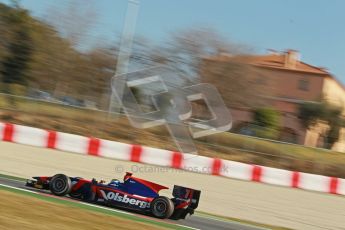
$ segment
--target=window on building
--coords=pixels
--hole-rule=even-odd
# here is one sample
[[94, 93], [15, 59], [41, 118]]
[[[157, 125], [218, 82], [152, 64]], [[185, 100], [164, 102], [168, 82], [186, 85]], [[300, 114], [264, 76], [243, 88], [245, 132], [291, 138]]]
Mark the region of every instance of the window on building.
[[303, 80], [299, 80], [298, 87], [298, 89], [305, 91], [308, 91], [309, 89], [309, 81], [305, 79], [301, 79]]

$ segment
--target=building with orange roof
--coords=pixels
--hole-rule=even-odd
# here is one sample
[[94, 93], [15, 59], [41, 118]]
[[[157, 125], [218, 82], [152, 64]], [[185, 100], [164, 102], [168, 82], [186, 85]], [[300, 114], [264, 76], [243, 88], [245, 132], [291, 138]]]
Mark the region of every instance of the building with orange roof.
[[[300, 104], [307, 101], [319, 101], [323, 99], [337, 106], [344, 107], [345, 114], [345, 90], [343, 85], [325, 69], [320, 67], [316, 67], [301, 61], [299, 53], [294, 50], [288, 50], [284, 52], [271, 51], [265, 55], [238, 55], [236, 56], [225, 54], [205, 58], [203, 64], [201, 72], [202, 73], [208, 68], [210, 62], [214, 62], [226, 64], [229, 63], [240, 63], [256, 70], [250, 76], [254, 83], [247, 86], [253, 89], [262, 86], [265, 90], [261, 91], [260, 96], [249, 100], [255, 100], [259, 98], [265, 98], [267, 103], [279, 111], [281, 115], [279, 140], [315, 147], [323, 147], [325, 134], [328, 128], [327, 124], [321, 123], [308, 130], [303, 127], [298, 117], [298, 109]], [[233, 132], [246, 133], [246, 126], [252, 122], [252, 107], [233, 105], [226, 102], [232, 99], [226, 97], [226, 93], [220, 90], [224, 100], [231, 109], [233, 118]], [[209, 82], [222, 89], [224, 82], [228, 73], [224, 73], [222, 78], [216, 79], [207, 74], [200, 74], [203, 82]], [[332, 148], [337, 151], [345, 152], [345, 137], [342, 130], [339, 141]]]

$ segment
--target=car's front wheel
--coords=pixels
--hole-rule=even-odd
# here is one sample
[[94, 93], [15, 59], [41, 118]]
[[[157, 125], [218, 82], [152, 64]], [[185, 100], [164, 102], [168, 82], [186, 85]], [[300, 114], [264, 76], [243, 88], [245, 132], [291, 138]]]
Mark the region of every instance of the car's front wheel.
[[156, 198], [151, 202], [151, 211], [152, 213], [155, 217], [163, 219], [168, 218], [173, 214], [174, 210], [174, 204], [168, 197], [160, 196]]
[[82, 193], [76, 192], [71, 192], [69, 193], [70, 197], [71, 197], [75, 199], [82, 199], [83, 198]]
[[71, 181], [69, 177], [63, 174], [55, 174], [51, 179], [49, 184], [50, 186], [50, 191], [55, 195], [59, 196], [63, 196], [70, 193], [71, 191], [72, 185]]

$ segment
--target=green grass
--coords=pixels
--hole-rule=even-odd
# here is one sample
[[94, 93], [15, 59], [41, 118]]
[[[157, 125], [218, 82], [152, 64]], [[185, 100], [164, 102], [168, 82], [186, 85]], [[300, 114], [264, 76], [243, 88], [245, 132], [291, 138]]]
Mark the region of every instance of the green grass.
[[244, 149], [255, 152], [269, 155], [278, 156], [284, 157], [288, 159], [293, 159], [297, 158], [302, 159], [313, 161], [313, 160], [334, 163], [340, 162], [345, 163], [345, 154], [325, 149], [317, 148], [312, 148], [294, 144], [290, 144], [256, 138], [230, 133], [222, 133], [218, 136], [210, 137], [208, 140], [209, 143], [216, 144], [223, 146], [228, 146], [234, 148]]
[[30, 100], [24, 97], [18, 97], [20, 96], [14, 98], [14, 104], [11, 104], [8, 99], [10, 97], [6, 95], [0, 94], [0, 109], [8, 110], [12, 110], [48, 116], [56, 116], [68, 118], [73, 119], [71, 118], [91, 119], [101, 115], [105, 116], [106, 114], [98, 111], [89, 109], [70, 106], [62, 105], [64, 104], [45, 102], [46, 101]]

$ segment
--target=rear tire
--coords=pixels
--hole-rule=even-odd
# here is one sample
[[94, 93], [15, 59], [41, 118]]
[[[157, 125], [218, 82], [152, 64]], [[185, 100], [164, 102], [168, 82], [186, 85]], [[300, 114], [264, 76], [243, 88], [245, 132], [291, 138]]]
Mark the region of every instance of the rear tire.
[[50, 186], [50, 190], [54, 195], [59, 196], [63, 196], [70, 193], [71, 191], [72, 186], [71, 181], [69, 177], [63, 174], [55, 174], [50, 181], [49, 186]]
[[151, 202], [151, 211], [153, 215], [154, 216], [161, 219], [170, 218], [174, 211], [174, 204], [168, 197], [160, 196], [156, 198]]

